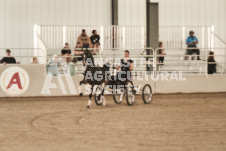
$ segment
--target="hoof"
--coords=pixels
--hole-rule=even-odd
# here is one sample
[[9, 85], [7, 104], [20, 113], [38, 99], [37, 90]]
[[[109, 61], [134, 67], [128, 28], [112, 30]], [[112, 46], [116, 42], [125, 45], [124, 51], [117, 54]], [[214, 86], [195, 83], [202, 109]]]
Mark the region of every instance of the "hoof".
[[89, 104], [88, 106], [87, 104], [87, 108], [90, 108]]
[[84, 96], [83, 95], [83, 93], [80, 93], [80, 97]]

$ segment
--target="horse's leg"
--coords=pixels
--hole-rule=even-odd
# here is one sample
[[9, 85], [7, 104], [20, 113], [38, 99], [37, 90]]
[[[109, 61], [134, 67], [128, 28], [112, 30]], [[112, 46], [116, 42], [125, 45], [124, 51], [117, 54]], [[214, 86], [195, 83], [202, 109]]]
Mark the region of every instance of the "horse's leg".
[[102, 90], [101, 97], [102, 105], [106, 106], [104, 105], [106, 105], [106, 101], [105, 98], [104, 93], [106, 86], [104, 86], [104, 88]]
[[84, 95], [83, 94], [81, 90], [81, 86], [84, 82], [84, 78], [81, 82], [80, 80], [79, 91], [78, 89], [80, 96], [80, 97]]
[[89, 98], [87, 106], [87, 108], [90, 108], [91, 106], [91, 101], [93, 90], [93, 85], [91, 85], [91, 90], [90, 91]]
[[125, 91], [125, 86], [124, 88], [119, 90], [121, 92], [119, 100], [122, 101], [123, 99], [123, 98]]
[[137, 93], [134, 86], [133, 81], [131, 81], [132, 86], [132, 90], [135, 95]]

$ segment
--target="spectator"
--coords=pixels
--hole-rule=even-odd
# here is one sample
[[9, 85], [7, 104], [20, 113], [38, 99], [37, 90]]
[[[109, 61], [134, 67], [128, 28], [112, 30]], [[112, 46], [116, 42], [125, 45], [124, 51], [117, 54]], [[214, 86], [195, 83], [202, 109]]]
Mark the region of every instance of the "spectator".
[[15, 58], [10, 56], [11, 55], [11, 51], [8, 49], [6, 51], [6, 57], [5, 57], [1, 60], [1, 64], [5, 64], [3, 65], [10, 64], [16, 64], [16, 62]]
[[54, 54], [56, 55], [53, 55], [53, 57], [51, 61], [49, 62], [48, 69], [48, 75], [53, 76], [58, 76], [60, 74], [59, 69], [59, 65], [58, 67], [59, 60], [58, 55]]
[[67, 43], [65, 43], [65, 47], [61, 50], [61, 55], [64, 56], [65, 59], [67, 63], [71, 62], [71, 49], [69, 48], [69, 44]]
[[[197, 60], [200, 60], [200, 55], [199, 57], [200, 53], [200, 51], [201, 50], [197, 49], [198, 40], [194, 35], [194, 31], [190, 31], [189, 34], [191, 35], [187, 38], [186, 43], [188, 47], [189, 48], [193, 48], [195, 49], [187, 49], [187, 53], [185, 54], [189, 55], [193, 55], [191, 54], [196, 53], [198, 55]], [[192, 59], [193, 61], [193, 56]]]
[[37, 64], [38, 63], [37, 58], [38, 57], [33, 57], [32, 59], [32, 63], [30, 64]]
[[77, 59], [76, 58], [72, 58], [74, 59], [69, 63], [68, 74], [74, 76], [75, 76], [76, 71], [75, 68], [75, 64], [77, 63]]
[[214, 52], [210, 51], [209, 55], [210, 55], [208, 58], [208, 74], [212, 74], [216, 73], [216, 62], [214, 58]]
[[[165, 55], [164, 50], [165, 49], [159, 49], [159, 55]], [[159, 57], [159, 63], [164, 63], [164, 56], [160, 56], [162, 57]], [[163, 48], [163, 43], [161, 42], [159, 42], [159, 48]]]
[[81, 42], [77, 42], [76, 46], [74, 50], [74, 56], [81, 56], [75, 59], [77, 59], [77, 61], [82, 61], [83, 59], [83, 54], [82, 47], [80, 43]]
[[91, 43], [90, 39], [86, 34], [86, 32], [84, 28], [82, 31], [82, 34], [79, 36], [77, 41], [80, 42], [81, 47], [84, 48], [90, 48], [91, 47]]
[[92, 32], [92, 36], [90, 38], [92, 44], [94, 49], [94, 54], [96, 54], [97, 50], [99, 53], [100, 44], [99, 40], [100, 42], [100, 36], [98, 35], [96, 30], [93, 30]]

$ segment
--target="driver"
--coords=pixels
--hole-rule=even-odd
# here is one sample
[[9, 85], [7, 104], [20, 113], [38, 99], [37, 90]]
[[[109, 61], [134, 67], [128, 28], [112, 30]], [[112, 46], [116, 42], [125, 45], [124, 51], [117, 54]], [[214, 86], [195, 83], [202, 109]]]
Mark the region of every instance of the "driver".
[[117, 75], [117, 79], [120, 79], [118, 80], [123, 81], [130, 80], [131, 76], [131, 72], [133, 69], [133, 61], [129, 58], [130, 52], [127, 50], [125, 50], [124, 53], [124, 59], [121, 59], [120, 63], [120, 67], [119, 65], [114, 68], [117, 70], [120, 68], [121, 68], [121, 73], [120, 71]]

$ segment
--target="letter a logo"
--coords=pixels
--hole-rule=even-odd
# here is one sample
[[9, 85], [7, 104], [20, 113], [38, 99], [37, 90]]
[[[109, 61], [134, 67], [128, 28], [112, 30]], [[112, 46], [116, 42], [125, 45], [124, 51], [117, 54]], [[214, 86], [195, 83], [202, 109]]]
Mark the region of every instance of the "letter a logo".
[[12, 88], [10, 87], [14, 84], [17, 84], [18, 88], [22, 90], [21, 82], [19, 77], [19, 73], [18, 72], [14, 74], [9, 83], [7, 87], [7, 89]]
[[6, 68], [2, 73], [0, 79], [0, 86], [2, 89], [6, 94], [7, 95], [14, 96], [18, 96], [24, 93], [28, 89], [30, 81], [28, 73], [23, 69], [23, 68], [14, 66], [12, 67]]

